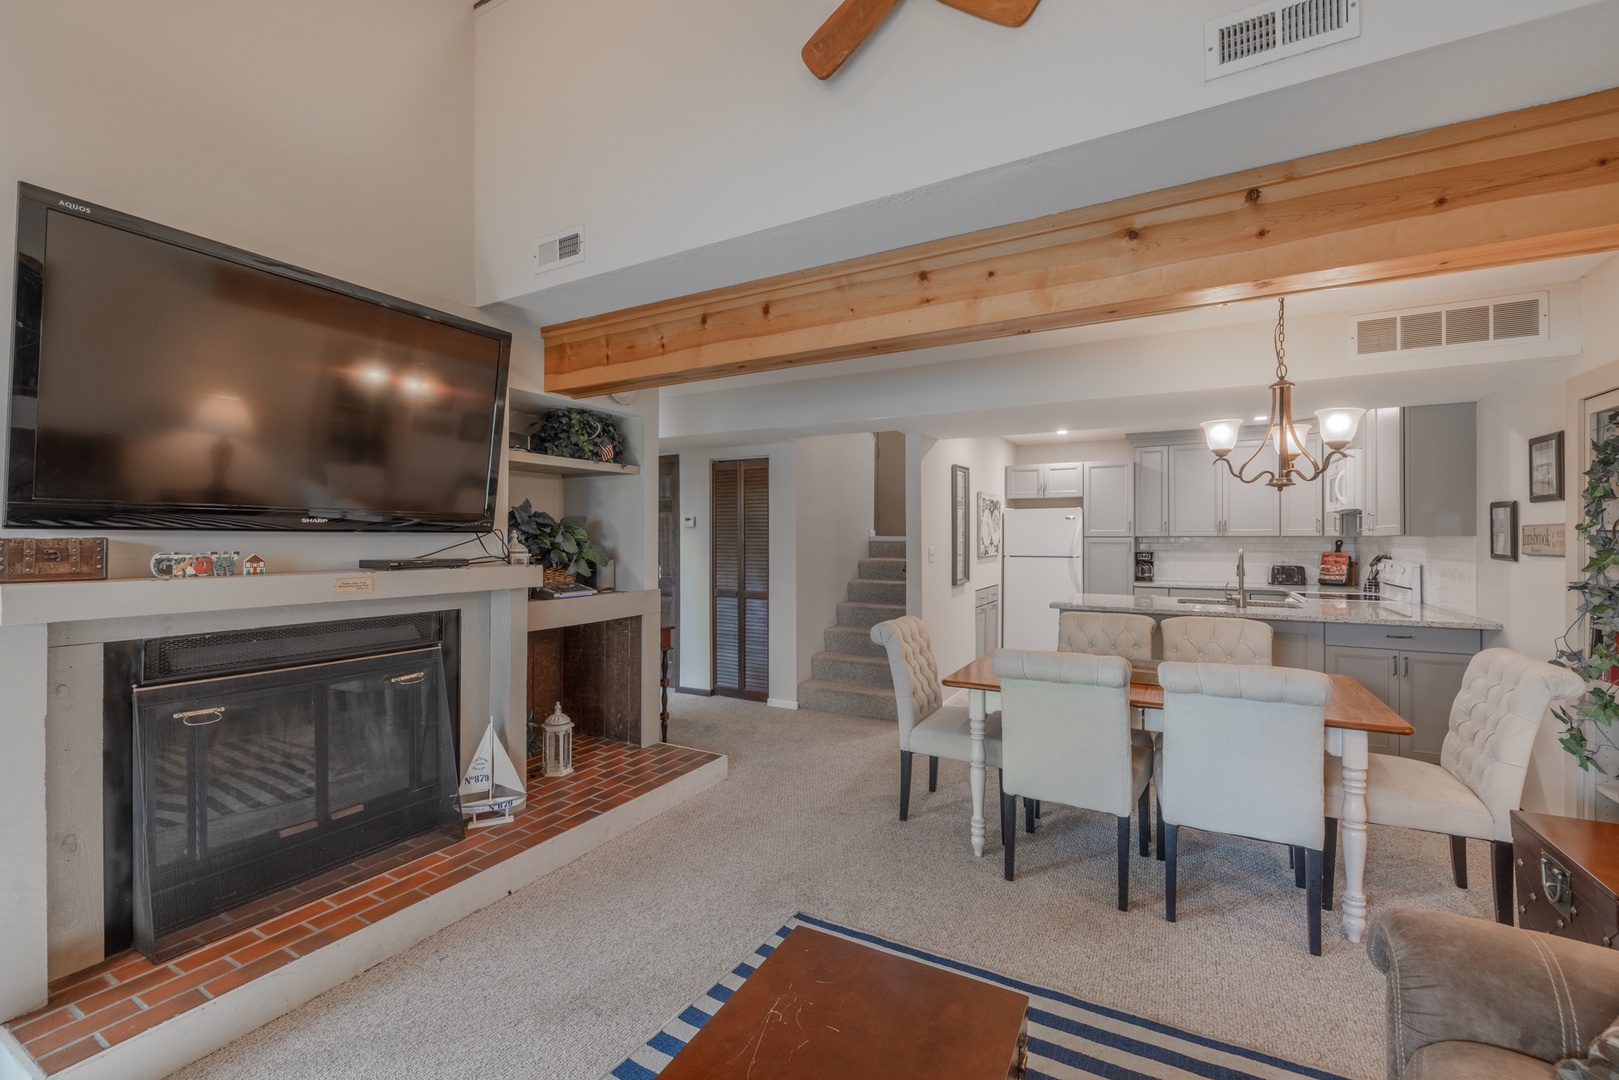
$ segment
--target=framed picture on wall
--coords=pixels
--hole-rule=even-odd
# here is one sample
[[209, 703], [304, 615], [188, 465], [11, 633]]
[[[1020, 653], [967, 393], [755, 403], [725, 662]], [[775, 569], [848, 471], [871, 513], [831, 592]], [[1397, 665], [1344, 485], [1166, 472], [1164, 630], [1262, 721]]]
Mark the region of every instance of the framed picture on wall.
[[1491, 502], [1489, 516], [1490, 552], [1492, 558], [1514, 561], [1518, 560], [1518, 518], [1516, 501]]
[[970, 575], [970, 529], [972, 512], [970, 503], [971, 495], [968, 467], [956, 465], [951, 467], [952, 585], [966, 584]]
[[1528, 441], [1530, 502], [1559, 501], [1564, 499], [1563, 465], [1564, 461], [1564, 432], [1560, 431], [1531, 439]]
[[1001, 553], [1003, 509], [1001, 497], [980, 491], [977, 495], [977, 530], [978, 544], [977, 553], [980, 558], [998, 557]]

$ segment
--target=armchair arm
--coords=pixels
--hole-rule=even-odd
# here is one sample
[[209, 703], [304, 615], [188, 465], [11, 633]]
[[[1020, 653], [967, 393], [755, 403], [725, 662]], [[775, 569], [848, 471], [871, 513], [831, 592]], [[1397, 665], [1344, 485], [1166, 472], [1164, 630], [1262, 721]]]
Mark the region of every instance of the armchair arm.
[[1619, 952], [1581, 942], [1446, 913], [1398, 908], [1374, 917], [1367, 948], [1373, 964], [1387, 976], [1387, 1055], [1389, 1080], [1400, 1080], [1412, 1055], [1426, 1044], [1443, 1041], [1470, 1041], [1505, 1048], [1550, 1062], [1567, 1056], [1584, 1056], [1589, 1042], [1619, 1016]]

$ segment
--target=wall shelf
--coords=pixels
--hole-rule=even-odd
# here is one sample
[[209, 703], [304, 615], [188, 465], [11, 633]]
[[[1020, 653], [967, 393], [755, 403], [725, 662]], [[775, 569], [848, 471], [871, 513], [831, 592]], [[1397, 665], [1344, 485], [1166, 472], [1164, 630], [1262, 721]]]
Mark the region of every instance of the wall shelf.
[[534, 474], [569, 476], [604, 475], [639, 475], [640, 469], [638, 465], [599, 462], [532, 453], [515, 449], [507, 449], [507, 458], [509, 466], [513, 471]]
[[655, 615], [659, 609], [659, 591], [654, 589], [606, 593], [588, 596], [547, 600], [530, 600], [528, 607], [528, 626], [529, 632], [631, 617]]

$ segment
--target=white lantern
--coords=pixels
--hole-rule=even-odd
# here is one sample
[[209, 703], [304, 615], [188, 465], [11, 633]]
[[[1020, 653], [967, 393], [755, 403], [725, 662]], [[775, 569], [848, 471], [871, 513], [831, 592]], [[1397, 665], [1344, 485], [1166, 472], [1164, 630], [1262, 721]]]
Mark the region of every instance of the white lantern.
[[553, 712], [542, 724], [543, 750], [542, 773], [546, 777], [566, 775], [573, 771], [572, 758], [572, 736], [574, 725], [570, 718], [564, 715], [558, 701]]

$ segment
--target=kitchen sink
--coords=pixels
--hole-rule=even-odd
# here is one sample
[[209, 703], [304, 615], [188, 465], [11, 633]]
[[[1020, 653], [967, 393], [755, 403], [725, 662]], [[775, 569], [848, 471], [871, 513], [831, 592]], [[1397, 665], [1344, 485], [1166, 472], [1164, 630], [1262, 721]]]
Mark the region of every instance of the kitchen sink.
[[[1192, 597], [1178, 597], [1177, 602], [1182, 604], [1225, 607], [1236, 609], [1238, 605], [1234, 598]], [[1289, 609], [1301, 607], [1303, 602], [1289, 599], [1270, 600], [1249, 599], [1245, 608], [1260, 608]]]

